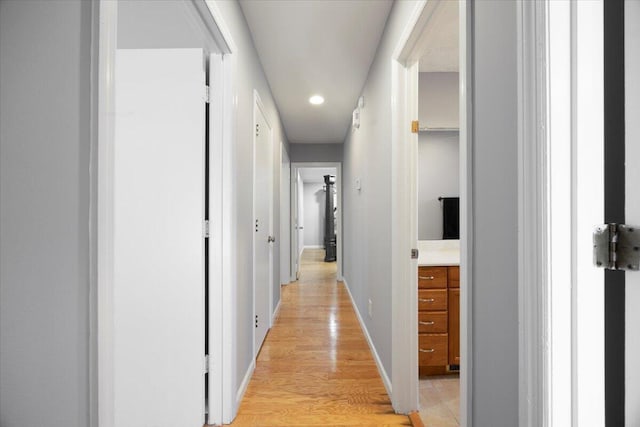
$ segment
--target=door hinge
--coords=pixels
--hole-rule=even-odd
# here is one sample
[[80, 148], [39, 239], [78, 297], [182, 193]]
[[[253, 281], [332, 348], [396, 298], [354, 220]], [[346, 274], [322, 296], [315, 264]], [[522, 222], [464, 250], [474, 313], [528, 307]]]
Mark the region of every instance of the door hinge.
[[417, 249], [411, 249], [411, 259], [418, 259], [419, 257], [419, 250]]
[[211, 101], [211, 93], [210, 88], [207, 84], [205, 87], [205, 103], [210, 103]]
[[203, 235], [205, 238], [209, 238], [210, 236], [210, 225], [209, 220], [204, 220], [203, 227]]
[[640, 269], [640, 227], [621, 224], [611, 223], [597, 226], [593, 234], [593, 242], [594, 264], [596, 266], [611, 270], [625, 270], [636, 271]]
[[415, 120], [411, 122], [411, 132], [414, 133], [418, 133], [419, 131], [419, 121]]
[[256, 136], [259, 136], [259, 124], [256, 124]]
[[209, 368], [210, 359], [209, 355], [205, 355], [204, 358], [204, 374], [209, 373], [210, 369]]
[[259, 315], [255, 315], [255, 328], [258, 328], [259, 323], [258, 316]]

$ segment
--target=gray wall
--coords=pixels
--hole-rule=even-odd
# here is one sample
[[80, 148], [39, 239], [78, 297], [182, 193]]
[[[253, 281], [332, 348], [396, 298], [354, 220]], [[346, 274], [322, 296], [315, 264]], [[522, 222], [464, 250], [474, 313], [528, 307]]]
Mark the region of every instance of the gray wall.
[[43, 424], [62, 427], [85, 427], [89, 425], [90, 267], [90, 189], [89, 185], [90, 141], [91, 1], [10, 1], [2, 0], [0, 6], [0, 426], [17, 427]]
[[[253, 360], [253, 274], [251, 261], [253, 257], [253, 169], [253, 121], [254, 89], [258, 92], [265, 109], [267, 118], [273, 128], [273, 186], [274, 192], [273, 207], [280, 207], [280, 141], [284, 142], [293, 161], [289, 147], [272, 94], [253, 43], [252, 38], [239, 4], [234, 1], [219, 1], [217, 5], [237, 47], [235, 58], [237, 62], [237, 72], [234, 76], [235, 90], [234, 96], [237, 101], [237, 116], [235, 133], [235, 162], [233, 166], [235, 170], [235, 205], [237, 232], [236, 237], [236, 273], [237, 283], [235, 289], [237, 300], [237, 330], [233, 331], [236, 346], [235, 389], [239, 388]], [[277, 240], [273, 252], [273, 285], [273, 308], [280, 299], [280, 281], [279, 272], [281, 235], [279, 209], [275, 208], [273, 222]]]
[[474, 216], [473, 221], [473, 266], [471, 286], [473, 290], [473, 352], [472, 359], [473, 409], [472, 420], [474, 426], [510, 427], [518, 425], [518, 307], [517, 274], [518, 259], [517, 234], [517, 93], [516, 34], [517, 26], [516, 11], [517, 3], [492, 0], [474, 2], [473, 56], [475, 60], [473, 88], [473, 139], [472, 182]]
[[325, 194], [322, 183], [304, 183], [304, 246], [323, 246], [324, 238], [325, 200]]
[[290, 150], [291, 162], [342, 162], [343, 158], [343, 144], [322, 144], [292, 143], [290, 146]]
[[438, 198], [459, 196], [459, 132], [421, 132], [419, 136], [418, 151], [418, 240], [432, 240], [442, 239], [442, 205]]
[[[343, 274], [388, 377], [392, 379], [392, 310], [391, 243], [391, 100], [391, 59], [393, 51], [414, 7], [413, 2], [394, 2], [379, 46], [362, 93], [366, 101], [361, 111], [360, 128], [348, 132], [344, 145], [343, 178]], [[368, 316], [368, 299], [372, 301], [372, 317]], [[356, 190], [355, 180], [360, 178], [361, 190]]]
[[[459, 132], [419, 132], [418, 153], [418, 239], [425, 240], [442, 239], [442, 205], [438, 197], [452, 197], [459, 196]], [[418, 115], [421, 128], [459, 128], [459, 74], [455, 72], [420, 72], [419, 77], [419, 96]]]

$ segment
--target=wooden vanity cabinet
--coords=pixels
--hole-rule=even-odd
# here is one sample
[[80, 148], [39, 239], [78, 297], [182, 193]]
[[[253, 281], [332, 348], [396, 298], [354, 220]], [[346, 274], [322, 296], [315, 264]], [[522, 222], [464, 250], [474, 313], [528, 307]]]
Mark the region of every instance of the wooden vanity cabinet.
[[418, 270], [418, 295], [419, 367], [420, 375], [439, 374], [446, 373], [448, 365], [459, 365], [460, 361], [459, 302], [459, 266], [420, 266]]
[[448, 332], [449, 336], [448, 347], [448, 365], [460, 365], [460, 288], [448, 289], [448, 323], [449, 327]]

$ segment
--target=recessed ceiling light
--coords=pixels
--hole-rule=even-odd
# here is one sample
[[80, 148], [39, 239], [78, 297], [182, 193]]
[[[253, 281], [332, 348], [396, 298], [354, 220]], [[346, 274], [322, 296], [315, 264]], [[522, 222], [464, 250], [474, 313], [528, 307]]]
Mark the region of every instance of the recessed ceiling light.
[[314, 95], [309, 98], [309, 102], [314, 105], [319, 105], [324, 103], [324, 98], [320, 95]]

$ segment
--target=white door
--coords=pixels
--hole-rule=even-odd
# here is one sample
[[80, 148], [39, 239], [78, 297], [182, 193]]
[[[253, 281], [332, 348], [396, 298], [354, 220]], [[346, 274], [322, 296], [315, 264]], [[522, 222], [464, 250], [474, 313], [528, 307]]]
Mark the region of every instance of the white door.
[[288, 154], [285, 149], [284, 143], [280, 142], [281, 158], [281, 175], [280, 198], [280, 228], [281, 232], [280, 239], [280, 258], [281, 262], [280, 271], [280, 283], [285, 284], [291, 282], [290, 250], [291, 246], [290, 241], [290, 230], [291, 208], [290, 186], [291, 169], [290, 160]]
[[301, 258], [304, 248], [305, 243], [304, 240], [304, 227], [305, 223], [304, 218], [304, 183], [298, 170], [296, 177], [296, 196], [297, 204], [296, 208], [297, 222], [297, 246], [296, 251], [297, 255], [296, 260], [296, 279], [299, 279], [300, 273]]
[[273, 155], [271, 135], [271, 129], [260, 106], [256, 102], [255, 109], [254, 167], [254, 305], [255, 339], [254, 356], [258, 353], [269, 328], [271, 311], [270, 291], [273, 277], [272, 258], [273, 237], [272, 212], [272, 163]]
[[116, 58], [114, 181], [114, 237], [113, 256], [114, 266], [113, 289], [114, 321], [113, 325], [114, 409], [115, 427], [200, 427], [204, 421], [204, 245], [203, 232], [204, 198], [204, 155], [205, 121], [203, 52], [199, 49], [154, 49], [150, 50], [118, 50]]

